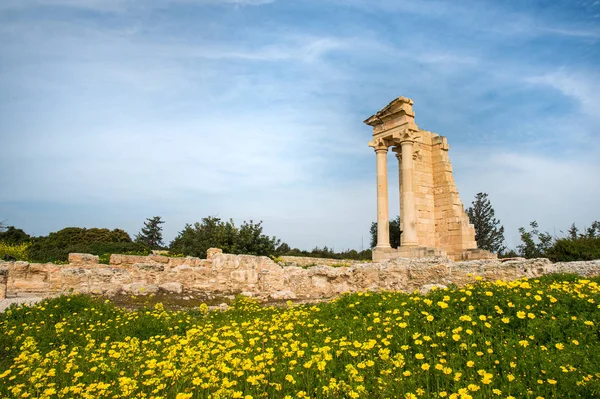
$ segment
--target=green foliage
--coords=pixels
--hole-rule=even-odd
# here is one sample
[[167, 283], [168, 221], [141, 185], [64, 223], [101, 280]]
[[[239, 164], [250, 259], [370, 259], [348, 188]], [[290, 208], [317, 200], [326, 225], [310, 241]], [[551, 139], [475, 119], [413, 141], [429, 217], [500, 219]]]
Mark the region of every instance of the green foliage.
[[589, 228], [585, 229], [581, 234], [574, 223], [569, 230], [569, 235], [564, 238], [557, 239], [551, 247], [547, 250], [546, 254], [548, 258], [555, 262], [562, 261], [562, 262], [575, 261], [582, 261], [600, 259], [600, 222], [595, 220]]
[[48, 236], [36, 238], [29, 250], [29, 257], [31, 261], [38, 262], [62, 262], [67, 261], [69, 253], [88, 253], [96, 255], [115, 254], [113, 253], [121, 254], [133, 251], [139, 253], [148, 253], [148, 249], [142, 244], [132, 242], [131, 238], [125, 231], [118, 229], [113, 230], [97, 228], [81, 228], [69, 227], [56, 232], [50, 233]]
[[513, 249], [509, 249], [511, 250], [506, 250], [497, 256], [500, 258], [512, 258], [519, 257], [519, 254]]
[[326, 246], [322, 248], [318, 247], [313, 248], [311, 251], [302, 250], [295, 248], [291, 249], [284, 253], [278, 253], [279, 256], [296, 256], [320, 258], [334, 259], [338, 259], [342, 260], [346, 259], [357, 260], [372, 260], [372, 251], [369, 249], [361, 251], [352, 250], [348, 249], [340, 252], [336, 252], [331, 248]]
[[0, 242], [0, 260], [4, 260], [8, 261], [13, 260], [24, 261], [28, 261], [28, 254], [29, 248], [31, 244], [26, 242], [18, 244], [13, 244], [2, 242]]
[[547, 257], [554, 262], [583, 261], [600, 259], [600, 237], [590, 238], [584, 237], [586, 238], [579, 238], [575, 240], [567, 238], [558, 239], [551, 248], [547, 251]]
[[488, 193], [477, 193], [471, 207], [465, 210], [469, 217], [470, 221], [474, 226], [475, 230], [475, 237], [478, 248], [487, 250], [500, 255], [506, 248], [503, 244], [504, 240], [504, 227], [500, 225], [500, 221], [495, 218], [495, 212], [488, 197]]
[[21, 229], [18, 229], [13, 226], [8, 226], [2, 231], [0, 231], [0, 241], [9, 244], [20, 244], [31, 241], [31, 237]]
[[538, 230], [538, 225], [536, 221], [530, 222], [531, 231], [526, 231], [524, 227], [520, 227], [519, 230], [521, 242], [517, 247], [520, 256], [527, 258], [536, 258], [547, 257], [547, 252], [553, 244], [553, 237], [548, 233], [543, 233]]
[[208, 248], [220, 248], [226, 253], [238, 254], [261, 255], [267, 256], [275, 254], [280, 242], [276, 237], [270, 237], [263, 234], [262, 222], [255, 223], [252, 221], [243, 223], [238, 229], [232, 220], [223, 223], [220, 218], [209, 216], [192, 225], [188, 224], [170, 244], [170, 251], [183, 254], [189, 256], [204, 257]]
[[258, 397], [363, 398], [452, 398], [456, 397], [491, 398], [594, 398], [600, 391], [600, 338], [598, 334], [600, 291], [600, 278], [584, 279], [574, 275], [549, 275], [538, 279], [509, 282], [475, 282], [465, 287], [432, 291], [426, 296], [397, 292], [363, 292], [344, 295], [327, 303], [265, 308], [248, 298], [237, 297], [228, 312], [210, 311], [206, 305], [194, 311], [165, 311], [160, 304], [151, 309], [127, 311], [86, 295], [48, 299], [32, 307], [12, 307], [0, 316], [0, 397], [55, 397], [66, 389], [64, 397], [80, 397], [74, 391], [93, 392], [90, 397], [126, 397], [203, 398]]
[[[389, 221], [389, 232], [390, 244], [392, 248], [398, 248], [401, 242], [400, 219], [399, 214], [396, 218]], [[377, 245], [377, 222], [372, 222], [370, 230], [370, 247], [373, 248]]]
[[140, 233], [137, 234], [135, 238], [135, 242], [140, 243], [147, 247], [151, 249], [158, 249], [163, 247], [162, 228], [161, 224], [165, 223], [162, 221], [160, 216], [156, 216], [151, 218], [147, 218], [142, 229]]

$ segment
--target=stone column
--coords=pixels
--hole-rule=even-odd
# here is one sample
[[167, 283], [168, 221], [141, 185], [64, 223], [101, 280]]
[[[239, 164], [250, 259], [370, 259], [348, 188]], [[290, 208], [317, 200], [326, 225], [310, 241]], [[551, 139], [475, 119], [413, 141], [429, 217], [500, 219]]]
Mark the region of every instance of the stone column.
[[416, 213], [413, 185], [413, 148], [414, 140], [406, 140], [401, 142], [401, 155], [402, 153], [401, 164], [401, 213], [400, 217], [402, 224], [401, 246], [417, 246]]
[[401, 236], [402, 235], [403, 227], [402, 222], [403, 224], [402, 215], [402, 190], [403, 192], [402, 185], [402, 166], [401, 162], [402, 158], [401, 147], [397, 146], [393, 148], [393, 150], [396, 154], [395, 155], [397, 159], [398, 163], [399, 195], [399, 209], [400, 221], [399, 228]]
[[388, 200], [387, 162], [387, 152], [388, 150], [386, 145], [379, 145], [374, 147], [376, 154], [377, 191], [377, 244], [376, 248], [390, 248], [389, 231]]

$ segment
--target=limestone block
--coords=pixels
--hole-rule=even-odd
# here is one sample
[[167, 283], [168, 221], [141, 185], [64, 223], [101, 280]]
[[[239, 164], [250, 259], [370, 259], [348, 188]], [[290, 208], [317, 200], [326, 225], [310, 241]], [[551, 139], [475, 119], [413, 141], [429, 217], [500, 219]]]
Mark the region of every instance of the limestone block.
[[207, 259], [213, 259], [214, 256], [223, 253], [222, 249], [216, 248], [209, 248], [207, 251]]
[[0, 267], [0, 300], [5, 299], [6, 297], [7, 291], [8, 275], [9, 271], [7, 267]]
[[145, 263], [149, 261], [147, 256], [129, 255], [125, 255], [113, 254], [110, 258], [109, 263], [110, 265], [123, 267], [127, 268], [137, 263]]
[[96, 255], [87, 254], [83, 253], [70, 253], [68, 256], [68, 261], [70, 265], [75, 266], [83, 265], [87, 265], [91, 266], [99, 264], [99, 257]]
[[271, 299], [278, 300], [285, 300], [296, 299], [297, 297], [295, 293], [290, 290], [281, 290], [283, 291], [278, 291], [274, 292], [269, 295]]
[[28, 262], [20, 261], [15, 261], [17, 262], [12, 262], [8, 263], [9, 277], [12, 278], [26, 278], [29, 272], [30, 265]]
[[433, 258], [431, 259], [415, 259], [409, 264], [408, 271], [408, 284], [407, 288], [410, 290], [416, 289], [427, 284], [442, 284], [447, 283], [450, 276], [450, 271], [447, 265], [449, 259], [445, 258]]
[[156, 294], [159, 290], [158, 286], [154, 284], [150, 284], [142, 282], [135, 282], [130, 284], [126, 284], [122, 286], [122, 290], [127, 293], [131, 293], [133, 295], [142, 295]]
[[156, 254], [152, 254], [147, 257], [148, 262], [160, 263], [167, 264], [169, 263], [170, 259], [169, 257]]
[[447, 286], [440, 284], [426, 284], [419, 289], [419, 294], [422, 295], [426, 295], [430, 292], [434, 290], [440, 290], [447, 289]]
[[180, 282], [188, 287], [193, 287], [196, 279], [195, 268], [187, 265], [180, 265], [171, 270], [177, 276], [171, 280]]
[[584, 277], [594, 277], [600, 275], [600, 260], [594, 260], [590, 261], [563, 262], [554, 263], [555, 271], [558, 273], [574, 273]]
[[132, 265], [134, 269], [145, 270], [143, 271], [154, 272], [160, 272], [164, 271], [165, 267], [165, 265], [164, 264], [154, 263], [136, 263]]
[[167, 283], [164, 283], [159, 285], [159, 289], [166, 292], [173, 293], [181, 294], [183, 291], [183, 284], [176, 282], [171, 282]]

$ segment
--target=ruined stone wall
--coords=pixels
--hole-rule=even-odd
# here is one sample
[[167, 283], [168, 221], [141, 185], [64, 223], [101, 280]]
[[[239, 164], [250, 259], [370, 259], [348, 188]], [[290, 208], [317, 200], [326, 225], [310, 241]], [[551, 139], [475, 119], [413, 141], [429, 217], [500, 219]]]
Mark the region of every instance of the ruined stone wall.
[[435, 208], [434, 173], [432, 159], [433, 154], [432, 141], [433, 133], [420, 130], [418, 145], [415, 152], [414, 169], [414, 192], [417, 222], [416, 225], [418, 242], [420, 246], [426, 247], [446, 249], [437, 245], [436, 239]]
[[486, 280], [512, 280], [524, 277], [535, 277], [554, 272], [569, 272], [587, 276], [600, 275], [600, 260], [585, 262], [552, 263], [546, 259], [482, 260], [455, 262], [447, 258], [410, 259], [398, 259], [377, 263], [361, 263], [348, 267], [317, 266], [306, 268], [278, 265], [267, 257], [213, 253], [210, 259], [189, 258], [137, 257], [115, 255], [110, 265], [97, 264], [97, 257], [89, 255], [73, 255], [69, 265], [39, 264], [23, 262], [0, 262], [0, 286], [7, 270], [7, 288], [9, 296], [28, 293], [46, 295], [75, 292], [110, 295], [121, 293], [141, 295], [162, 291], [178, 293], [187, 292], [238, 293], [276, 299], [314, 299], [332, 297], [343, 293], [368, 290], [394, 290], [411, 291], [433, 285], [463, 284], [473, 281], [473, 276], [480, 276]]
[[282, 256], [277, 258], [277, 263], [283, 266], [291, 266], [308, 267], [317, 265], [328, 266], [349, 266], [361, 263], [366, 263], [364, 261], [345, 259], [316, 258], [312, 257], [288, 256]]
[[[416, 224], [418, 241], [420, 246], [442, 249], [453, 260], [467, 260], [470, 255], [467, 250], [476, 249], [474, 226], [470, 222], [459, 195], [453, 176], [451, 163], [448, 154], [449, 147], [446, 138], [425, 130], [419, 130], [418, 147], [415, 152], [414, 183], [414, 191], [417, 220]], [[477, 256], [486, 255], [478, 252]]]
[[469, 255], [463, 255], [464, 250], [477, 249], [474, 226], [470, 222], [469, 218], [465, 211], [454, 180], [452, 166], [448, 154], [449, 146], [445, 137], [436, 135], [433, 140], [433, 168], [435, 203], [436, 246], [445, 250], [451, 258], [458, 260], [463, 259]]

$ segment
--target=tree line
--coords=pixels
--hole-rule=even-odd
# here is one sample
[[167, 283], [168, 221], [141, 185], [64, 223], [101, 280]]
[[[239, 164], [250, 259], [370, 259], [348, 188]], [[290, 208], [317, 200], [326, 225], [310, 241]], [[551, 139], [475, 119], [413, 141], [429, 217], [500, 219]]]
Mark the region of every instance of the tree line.
[[[27, 255], [25, 260], [36, 262], [67, 262], [68, 254], [78, 252], [98, 255], [105, 264], [112, 253], [146, 255], [153, 250], [167, 250], [171, 255], [204, 257], [208, 248], [215, 247], [223, 249], [224, 253], [258, 255], [277, 257], [287, 255], [342, 259], [370, 260], [377, 241], [377, 222], [372, 223], [370, 230], [370, 248], [359, 251], [349, 249], [337, 252], [327, 246], [314, 248], [310, 251], [293, 248], [276, 237], [264, 234], [262, 222], [245, 221], [239, 226], [231, 219], [227, 221], [214, 216], [208, 216], [193, 224], [187, 224], [168, 245], [164, 244], [162, 233], [163, 220], [159, 215], [146, 219], [139, 233], [132, 239], [128, 233], [121, 229], [85, 228], [70, 227], [39, 237], [32, 237], [21, 229], [0, 222], [0, 257], [9, 260]], [[600, 222], [594, 221], [590, 226], [580, 230], [573, 224], [565, 235], [558, 237], [539, 231], [537, 221], [529, 222], [529, 229], [519, 227], [521, 243], [514, 249], [507, 249], [504, 243], [504, 228], [497, 218], [487, 193], [478, 193], [466, 212], [475, 228], [475, 238], [479, 248], [488, 250], [502, 257], [514, 257], [519, 256], [527, 258], [546, 257], [554, 261], [566, 261], [600, 259]], [[391, 247], [397, 248], [401, 243], [400, 216], [389, 221]]]

